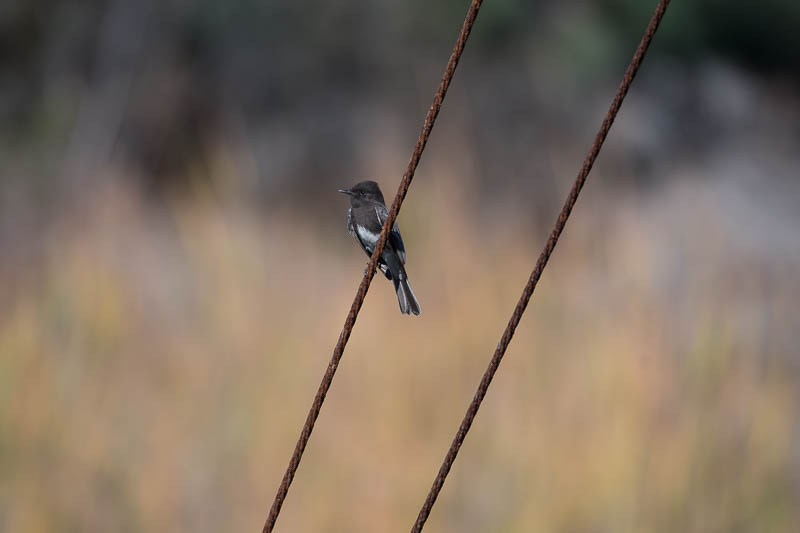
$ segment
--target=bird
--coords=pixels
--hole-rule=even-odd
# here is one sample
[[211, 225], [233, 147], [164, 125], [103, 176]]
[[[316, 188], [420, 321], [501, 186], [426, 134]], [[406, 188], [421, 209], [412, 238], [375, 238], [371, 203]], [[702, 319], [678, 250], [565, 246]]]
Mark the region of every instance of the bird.
[[[347, 229], [349, 234], [354, 237], [366, 254], [371, 257], [388, 213], [381, 190], [376, 182], [368, 180], [357, 183], [348, 189], [339, 189], [339, 192], [350, 196], [351, 205], [347, 217]], [[417, 315], [421, 314], [421, 307], [409, 283], [405, 268], [406, 252], [399, 228], [395, 221], [378, 262], [378, 266], [387, 279], [393, 282], [402, 314]]]

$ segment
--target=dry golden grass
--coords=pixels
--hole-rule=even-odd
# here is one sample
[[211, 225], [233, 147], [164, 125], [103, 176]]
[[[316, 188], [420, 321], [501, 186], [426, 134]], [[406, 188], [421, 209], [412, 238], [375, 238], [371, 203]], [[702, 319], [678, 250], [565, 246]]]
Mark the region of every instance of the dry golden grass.
[[[0, 529], [7, 531], [254, 531], [261, 527], [367, 260], [344, 232], [343, 218], [294, 220], [284, 213], [266, 215], [222, 201], [203, 186], [195, 194], [159, 211], [128, 191], [112, 189], [99, 195], [95, 211], [60, 225], [45, 236], [39, 261], [2, 282], [6, 298], [0, 318]], [[433, 532], [624, 531], [791, 531], [799, 522], [797, 304], [800, 294], [797, 261], [763, 257], [740, 248], [717, 217], [686, 205], [694, 193], [689, 185], [656, 202], [634, 195], [608, 198], [593, 190], [581, 199], [425, 529]], [[390, 283], [376, 277], [278, 523], [279, 531], [403, 531], [410, 528], [548, 231], [525, 222], [514, 205], [470, 218], [471, 198], [443, 201], [445, 182], [409, 199], [400, 220], [409, 250], [409, 273], [424, 310], [418, 319], [400, 316]]]

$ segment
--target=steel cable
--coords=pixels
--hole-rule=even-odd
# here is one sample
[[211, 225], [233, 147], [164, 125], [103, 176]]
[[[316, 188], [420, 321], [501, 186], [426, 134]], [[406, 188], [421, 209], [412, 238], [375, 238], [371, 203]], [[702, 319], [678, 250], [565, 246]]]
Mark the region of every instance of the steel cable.
[[638, 46], [592, 145], [590, 150], [567, 198], [510, 319], [455, 436], [412, 529], [412, 533], [418, 533], [422, 530], [468, 431], [473, 421], [533, 293], [535, 288], [564, 228], [581, 190], [594, 163], [656, 31], [665, 13], [670, 0], [659, 0], [656, 9]]
[[371, 282], [376, 270], [377, 261], [383, 250], [390, 229], [393, 225], [410, 185], [450, 84], [483, 0], [472, 0], [444, 73], [417, 140], [406, 171], [402, 179], [379, 238], [350, 309], [329, 363], [318, 389], [289, 463], [271, 507], [262, 533], [268, 533], [272, 531], [297, 469], [323, 403], [327, 394]]

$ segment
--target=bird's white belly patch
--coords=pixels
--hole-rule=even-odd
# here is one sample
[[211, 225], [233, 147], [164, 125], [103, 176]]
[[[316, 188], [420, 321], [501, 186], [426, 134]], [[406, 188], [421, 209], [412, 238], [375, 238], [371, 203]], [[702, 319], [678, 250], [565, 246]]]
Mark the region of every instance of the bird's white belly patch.
[[356, 229], [359, 237], [365, 244], [373, 245], [377, 242], [379, 238], [379, 234], [373, 233], [369, 231], [366, 227], [360, 225], [356, 225]]

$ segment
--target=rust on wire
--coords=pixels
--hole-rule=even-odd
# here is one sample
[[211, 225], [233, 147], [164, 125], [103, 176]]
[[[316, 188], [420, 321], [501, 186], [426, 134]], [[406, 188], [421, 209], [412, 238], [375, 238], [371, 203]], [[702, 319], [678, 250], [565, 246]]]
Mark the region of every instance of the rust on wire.
[[450, 84], [483, 0], [472, 0], [455, 45], [432, 103], [427, 113], [424, 124], [417, 140], [406, 171], [402, 179], [377, 243], [348, 314], [326, 371], [320, 384], [293, 453], [270, 510], [262, 533], [270, 533], [273, 529], [278, 516], [302, 457], [304, 451], [338, 366], [375, 272], [378, 259], [382, 252], [389, 233], [402, 205]]
[[448, 451], [412, 529], [412, 533], [418, 533], [422, 530], [461, 446], [483, 400], [532, 295], [542, 273], [556, 245], [590, 171], [595, 161], [648, 48], [669, 4], [669, 0], [659, 0], [656, 9], [638, 46], [585, 160], [533, 270], [485, 372]]

